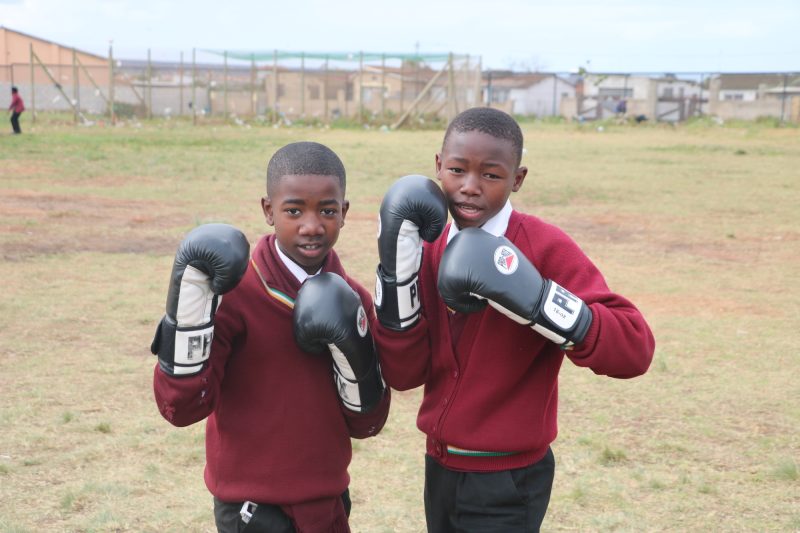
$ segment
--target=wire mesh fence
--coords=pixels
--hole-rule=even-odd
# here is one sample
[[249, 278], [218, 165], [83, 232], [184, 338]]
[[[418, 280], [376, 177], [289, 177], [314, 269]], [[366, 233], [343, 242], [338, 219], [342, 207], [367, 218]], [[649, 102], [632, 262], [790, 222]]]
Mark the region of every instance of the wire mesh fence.
[[155, 117], [186, 117], [197, 123], [220, 121], [257, 121], [274, 124], [345, 122], [393, 128], [443, 123], [466, 108], [488, 104], [518, 116], [557, 117], [580, 121], [612, 119], [622, 120], [680, 122], [698, 116], [711, 116], [720, 120], [769, 118], [785, 122], [800, 122], [800, 73], [614, 73], [578, 72], [524, 73], [481, 69], [480, 57], [454, 54], [318, 53], [277, 51], [253, 52], [193, 50], [170, 61], [145, 59], [116, 59], [110, 50], [108, 59], [96, 56], [82, 59], [73, 51], [71, 63], [44, 64], [31, 49], [29, 62], [0, 66], [0, 91], [7, 93], [11, 85], [17, 86], [33, 116], [40, 111], [72, 112], [75, 122], [137, 120]]

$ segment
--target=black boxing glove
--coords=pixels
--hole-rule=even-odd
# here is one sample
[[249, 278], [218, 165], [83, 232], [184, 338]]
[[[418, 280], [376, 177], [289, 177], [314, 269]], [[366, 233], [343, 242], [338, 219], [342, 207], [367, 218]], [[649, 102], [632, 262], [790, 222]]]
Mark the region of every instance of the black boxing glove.
[[329, 350], [332, 356], [334, 377], [338, 394], [344, 406], [353, 411], [365, 413], [377, 406], [382, 399], [385, 389], [366, 313], [358, 295], [341, 276], [333, 273], [322, 273], [306, 280], [301, 287], [295, 300], [293, 315], [294, 336], [300, 348], [307, 352], [318, 353]]
[[438, 289], [445, 303], [454, 310], [461, 312], [473, 312], [489, 305], [520, 324], [529, 325], [536, 331], [550, 340], [568, 348], [583, 341], [593, 318], [592, 312], [582, 300], [553, 281], [544, 279], [530, 261], [505, 237], [496, 237], [478, 228], [466, 228], [458, 233], [446, 247], [440, 265], [438, 279]]
[[209, 357], [214, 327], [214, 316], [224, 293], [229, 292], [237, 285], [246, 271], [249, 257], [249, 244], [243, 233], [232, 226], [224, 224], [205, 224], [190, 231], [181, 243], [176, 254], [169, 285], [165, 315], [160, 322], [151, 346], [151, 352], [158, 356], [161, 369], [168, 374], [176, 376], [185, 376], [197, 374], [203, 369]]
[[410, 328], [417, 320], [421, 311], [421, 306], [418, 283], [418, 273], [422, 258], [422, 239], [432, 243], [441, 233], [447, 221], [446, 199], [442, 191], [432, 180], [420, 175], [410, 175], [399, 179], [391, 186], [384, 197], [380, 208], [378, 238], [378, 247], [380, 262], [377, 271], [375, 294], [375, 305], [378, 318], [385, 327], [400, 331]]

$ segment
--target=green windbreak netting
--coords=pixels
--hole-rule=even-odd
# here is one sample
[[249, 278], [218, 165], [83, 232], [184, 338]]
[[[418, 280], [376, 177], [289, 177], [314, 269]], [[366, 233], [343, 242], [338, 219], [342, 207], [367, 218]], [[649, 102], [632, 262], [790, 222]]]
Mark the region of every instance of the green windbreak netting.
[[[398, 60], [414, 62], [426, 62], [431, 63], [448, 61], [450, 55], [446, 53], [442, 54], [394, 53], [348, 52], [332, 52], [328, 53], [312, 52], [299, 52], [275, 50], [271, 51], [225, 51], [204, 49], [205, 52], [226, 57], [231, 59], [261, 61], [269, 61], [287, 59], [308, 59], [342, 61], [367, 61]], [[455, 55], [452, 57], [457, 60], [467, 56]]]

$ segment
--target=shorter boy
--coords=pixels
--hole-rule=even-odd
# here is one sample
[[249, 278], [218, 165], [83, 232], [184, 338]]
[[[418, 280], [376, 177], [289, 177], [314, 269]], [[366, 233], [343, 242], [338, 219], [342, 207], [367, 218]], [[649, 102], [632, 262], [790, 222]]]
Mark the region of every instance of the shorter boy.
[[[375, 302], [380, 323], [374, 334], [380, 348], [382, 367], [387, 383], [398, 391], [425, 386], [416, 426], [427, 435], [424, 499], [428, 532], [475, 531], [506, 533], [538, 531], [548, 506], [554, 475], [554, 458], [550, 446], [557, 434], [558, 373], [565, 355], [575, 364], [615, 378], [630, 378], [646, 372], [654, 352], [654, 338], [644, 318], [632, 303], [609, 290], [601, 273], [575, 243], [557, 227], [513, 209], [508, 197], [522, 187], [528, 168], [520, 166], [523, 143], [520, 127], [508, 114], [489, 108], [472, 108], [460, 114], [450, 124], [434, 163], [444, 194], [429, 180], [403, 178], [393, 185], [381, 205], [378, 243], [380, 258]], [[436, 238], [446, 219], [445, 203], [454, 221]]]
[[[333, 248], [350, 205], [345, 198], [345, 168], [334, 152], [319, 143], [297, 142], [277, 150], [267, 169], [267, 195], [261, 199], [263, 214], [275, 233], [262, 237], [249, 258], [247, 240], [236, 230], [227, 225], [203, 225], [190, 232], [176, 256], [167, 308], [152, 348], [160, 357], [154, 376], [155, 397], [161, 414], [175, 426], [185, 426], [207, 418], [205, 483], [214, 497], [215, 522], [220, 532], [296, 531], [300, 532], [349, 531], [348, 467], [352, 454], [350, 439], [377, 435], [386, 421], [391, 398], [382, 381], [368, 326], [376, 318], [368, 291], [347, 276]], [[300, 346], [315, 352], [329, 346], [333, 356], [305, 352]], [[336, 300], [336, 306], [322, 305], [325, 294]]]

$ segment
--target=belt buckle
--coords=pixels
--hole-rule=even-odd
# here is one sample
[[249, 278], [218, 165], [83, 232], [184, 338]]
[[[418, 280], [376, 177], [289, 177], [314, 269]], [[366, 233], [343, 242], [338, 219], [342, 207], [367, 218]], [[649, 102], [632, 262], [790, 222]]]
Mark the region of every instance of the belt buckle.
[[258, 506], [259, 505], [255, 503], [250, 501], [245, 501], [242, 506], [240, 511], [240, 515], [242, 520], [245, 524], [249, 524], [250, 521]]

